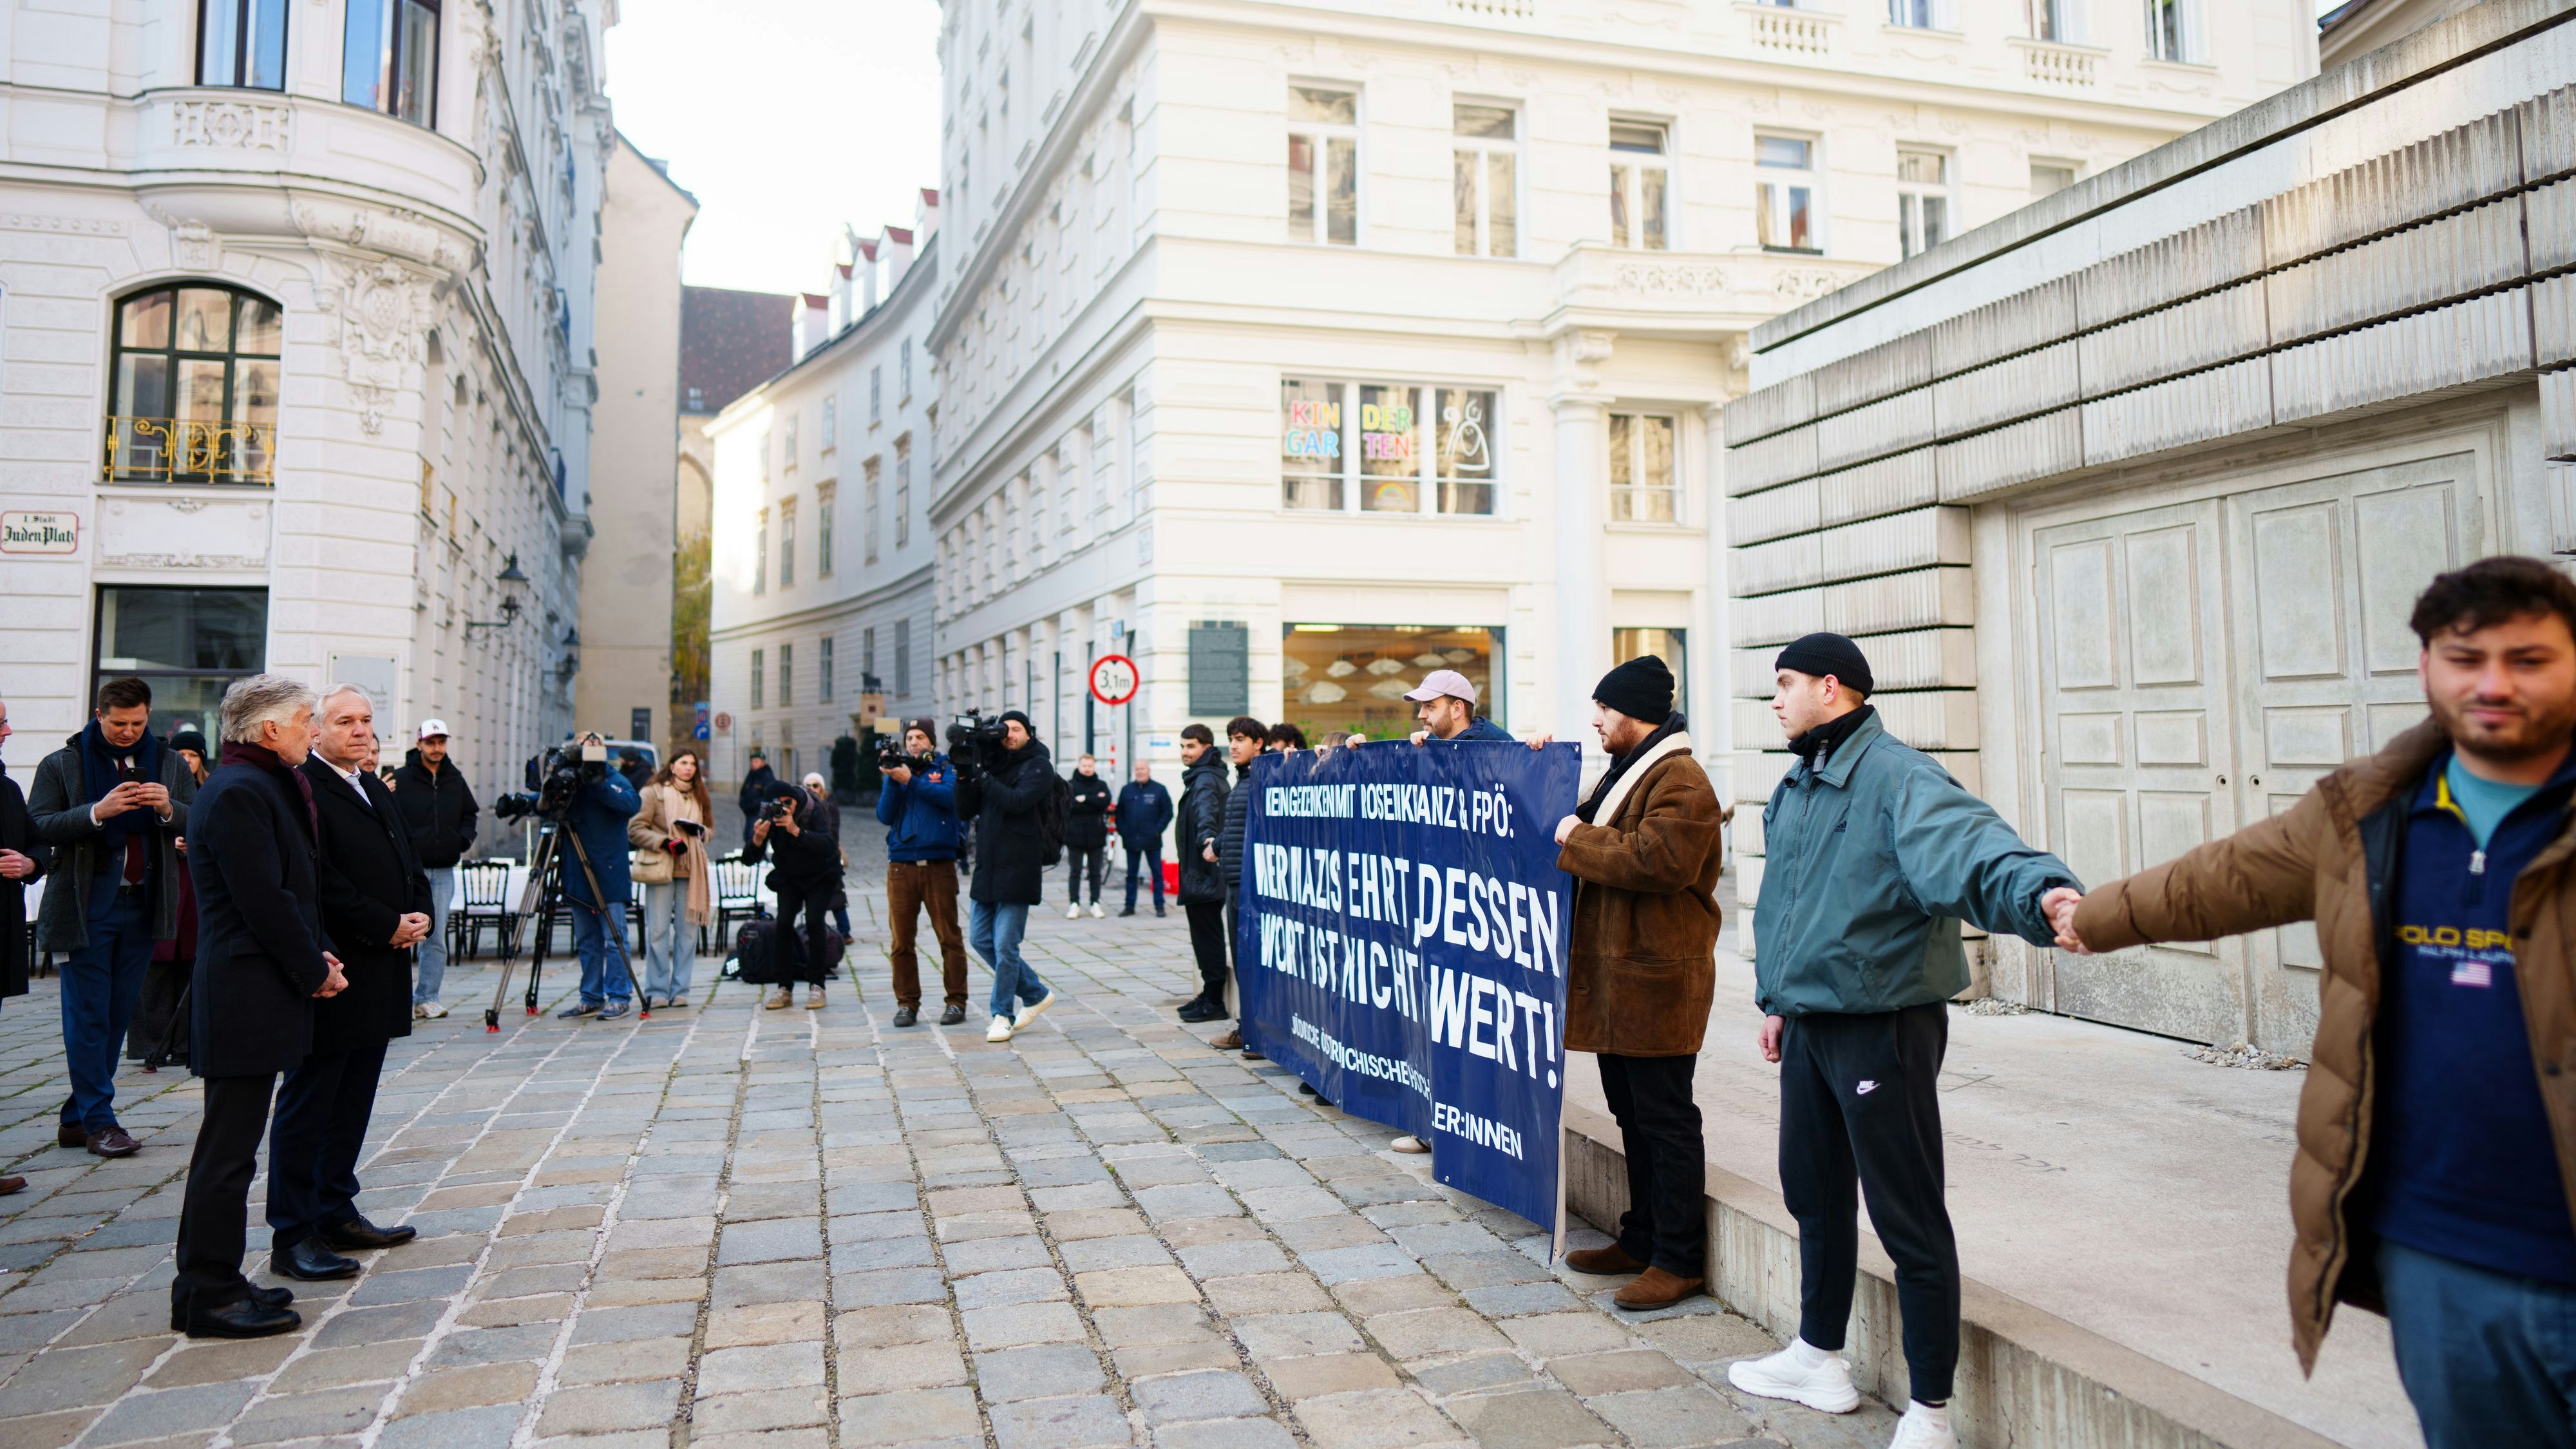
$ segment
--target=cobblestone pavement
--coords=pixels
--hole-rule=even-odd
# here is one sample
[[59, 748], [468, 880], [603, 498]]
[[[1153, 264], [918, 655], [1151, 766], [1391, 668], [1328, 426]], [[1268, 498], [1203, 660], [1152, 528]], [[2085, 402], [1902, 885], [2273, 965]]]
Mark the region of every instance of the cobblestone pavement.
[[52, 1115], [64, 1089], [51, 983], [0, 1014], [0, 1164], [31, 1179], [0, 1215], [0, 1442], [17, 1449], [144, 1444], [466, 1449], [576, 1441], [585, 1449], [937, 1446], [1367, 1449], [1471, 1440], [1494, 1449], [1613, 1444], [1665, 1449], [1757, 1439], [1818, 1446], [1884, 1445], [1893, 1417], [1876, 1404], [1839, 1419], [1734, 1395], [1723, 1364], [1774, 1347], [1761, 1331], [1705, 1300], [1640, 1321], [1609, 1310], [1610, 1281], [1548, 1268], [1545, 1237], [1525, 1220], [1428, 1183], [1422, 1160], [1387, 1152], [1388, 1130], [1313, 1104], [1280, 1069], [1207, 1047], [1217, 1028], [1179, 1026], [1170, 1010], [1194, 984], [1182, 917], [1066, 921], [1060, 897], [1035, 913], [1027, 950], [1064, 1000], [1010, 1045], [982, 1041], [982, 968], [966, 1027], [892, 1029], [873, 830], [852, 830], [855, 975], [820, 1012], [760, 1010], [756, 992], [699, 967], [696, 1007], [611, 1026], [508, 1015], [498, 1035], [481, 1028], [491, 969], [450, 971], [451, 1016], [396, 1044], [373, 1120], [362, 1209], [422, 1232], [348, 1284], [294, 1284], [304, 1329], [272, 1340], [191, 1342], [166, 1331], [170, 1249], [200, 1093], [183, 1071], [124, 1071], [120, 1114], [146, 1147], [120, 1163], [52, 1147]]

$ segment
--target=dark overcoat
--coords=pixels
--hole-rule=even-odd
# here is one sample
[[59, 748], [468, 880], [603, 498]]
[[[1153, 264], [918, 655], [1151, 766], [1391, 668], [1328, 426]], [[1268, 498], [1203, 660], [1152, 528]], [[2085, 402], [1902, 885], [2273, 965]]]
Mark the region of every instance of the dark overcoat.
[[430, 912], [430, 886], [395, 796], [372, 771], [361, 773], [366, 797], [317, 756], [309, 756], [302, 770], [312, 785], [322, 829], [322, 850], [317, 882], [323, 926], [343, 964], [348, 989], [314, 1005], [315, 1052], [345, 1051], [412, 1033], [413, 948], [389, 945], [402, 914]]
[[198, 1077], [251, 1076], [290, 1070], [312, 1051], [314, 994], [328, 978], [323, 952], [331, 947], [318, 912], [318, 847], [311, 817], [288, 767], [228, 761], [212, 774], [189, 809], [187, 858], [198, 900], [199, 931], [190, 992], [190, 1068]]
[[1055, 787], [1057, 779], [1048, 750], [1034, 739], [1020, 750], [1001, 753], [994, 764], [971, 780], [960, 779], [956, 793], [960, 815], [976, 818], [974, 863], [969, 892], [972, 902], [1035, 904], [1041, 900], [1047, 867], [1038, 811], [1044, 795]]

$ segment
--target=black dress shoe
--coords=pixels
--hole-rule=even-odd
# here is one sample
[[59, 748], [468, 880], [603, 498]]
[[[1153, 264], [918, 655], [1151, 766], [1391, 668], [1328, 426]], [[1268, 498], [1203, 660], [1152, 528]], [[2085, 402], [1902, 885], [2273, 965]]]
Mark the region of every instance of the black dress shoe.
[[319, 1240], [332, 1249], [370, 1249], [387, 1248], [407, 1243], [417, 1238], [417, 1228], [406, 1224], [387, 1229], [378, 1227], [361, 1215], [346, 1222], [324, 1228]]
[[893, 1026], [900, 1028], [916, 1025], [918, 1018], [918, 1008], [912, 1005], [899, 1006], [893, 1017]]
[[1222, 1005], [1203, 996], [1194, 999], [1180, 1008], [1177, 1014], [1180, 1021], [1193, 1024], [1227, 1018], [1227, 1013]]
[[944, 1026], [961, 1024], [964, 1020], [965, 1014], [963, 1006], [948, 1005], [943, 1010], [939, 1023]]
[[174, 1321], [174, 1329], [193, 1337], [248, 1338], [268, 1336], [291, 1331], [301, 1326], [301, 1315], [291, 1309], [267, 1304], [252, 1298], [214, 1309], [193, 1309], [184, 1314], [184, 1321]]
[[1135, 916], [1136, 912], [1136, 908], [1131, 904], [1122, 909], [1119, 914], [1122, 918]]
[[295, 1300], [292, 1291], [282, 1286], [265, 1287], [253, 1285], [250, 1291], [252, 1301], [274, 1308], [285, 1308]]
[[88, 1134], [85, 1128], [77, 1124], [68, 1124], [58, 1123], [57, 1142], [58, 1147], [78, 1149], [87, 1147], [88, 1142]]
[[1154, 913], [1157, 918], [1164, 918], [1166, 915], [1166, 910], [1161, 904], [1157, 904], [1155, 908]]
[[355, 1260], [338, 1254], [319, 1239], [308, 1238], [297, 1242], [283, 1251], [272, 1253], [272, 1268], [283, 1276], [310, 1281], [336, 1280], [357, 1276], [362, 1266]]

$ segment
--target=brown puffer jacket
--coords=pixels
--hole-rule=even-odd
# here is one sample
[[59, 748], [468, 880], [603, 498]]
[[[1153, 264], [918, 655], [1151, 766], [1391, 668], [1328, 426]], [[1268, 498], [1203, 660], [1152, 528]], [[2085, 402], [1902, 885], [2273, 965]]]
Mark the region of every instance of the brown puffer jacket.
[[1713, 954], [1721, 919], [1714, 893], [1722, 864], [1720, 803], [1709, 779], [1692, 754], [1687, 733], [1670, 734], [1611, 788], [1592, 824], [1578, 824], [1561, 846], [1558, 866], [1577, 879], [1572, 917], [1565, 1044], [1571, 1050], [1645, 1057], [1688, 1055], [1700, 1049], [1714, 989]]
[[[2402, 733], [2377, 755], [2348, 763], [2316, 785], [2289, 810], [2128, 879], [2095, 888], [2077, 910], [2076, 933], [2093, 950], [2114, 950], [2149, 942], [2202, 940], [2314, 919], [2324, 959], [2318, 1028], [2299, 1105], [2290, 1195], [2296, 1237], [2287, 1274], [2294, 1343], [2304, 1369], [2312, 1370], [2338, 1301], [2384, 1312], [2369, 1237], [2346, 1221], [2346, 1205], [2365, 1168], [2373, 1114], [2373, 1029], [2381, 993], [2380, 935], [2371, 904], [2375, 884], [2384, 899], [2413, 794], [2448, 743], [2438, 724], [2429, 721]], [[2537, 856], [2516, 882], [2509, 913], [2528, 1037], [2566, 1189], [2576, 1203], [2576, 893], [2569, 891], [2576, 825], [2571, 825]]]

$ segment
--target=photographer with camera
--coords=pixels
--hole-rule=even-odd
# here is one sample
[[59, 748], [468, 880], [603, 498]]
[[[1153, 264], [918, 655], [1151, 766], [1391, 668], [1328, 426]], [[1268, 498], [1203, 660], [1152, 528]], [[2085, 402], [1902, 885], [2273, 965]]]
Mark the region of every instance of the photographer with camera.
[[[571, 912], [581, 972], [578, 1001], [556, 1013], [559, 1019], [617, 1020], [630, 1015], [634, 988], [621, 945], [610, 940], [608, 931], [623, 931], [631, 889], [626, 823], [642, 808], [637, 790], [621, 773], [609, 767], [602, 737], [592, 731], [554, 761], [535, 767], [541, 772], [576, 772], [559, 828], [570, 832], [588, 857], [589, 871], [582, 869], [578, 858], [563, 862], [562, 891]], [[564, 787], [539, 780], [540, 798], [551, 799]], [[594, 899], [589, 878], [595, 874], [601, 899]]]
[[752, 842], [752, 829], [764, 806], [779, 793], [781, 782], [770, 766], [763, 750], [756, 746], [749, 753], [747, 770], [738, 792], [738, 805], [743, 818], [743, 842], [747, 850]]
[[1029, 908], [1041, 900], [1048, 853], [1045, 818], [1066, 786], [1024, 712], [1014, 709], [1000, 715], [998, 741], [988, 725], [970, 732], [951, 729], [952, 749], [971, 741], [972, 750], [958, 748], [960, 772], [956, 799], [961, 814], [975, 818], [979, 843], [970, 884], [970, 940], [994, 974], [988, 1042], [1005, 1042], [1055, 1002], [1055, 997], [1021, 955]]
[[898, 1006], [892, 1024], [903, 1028], [917, 1023], [921, 992], [916, 945], [917, 915], [926, 906], [939, 947], [945, 996], [940, 1025], [954, 1025], [963, 1022], [967, 988], [966, 952], [957, 917], [957, 861], [962, 833], [955, 801], [955, 767], [947, 756], [935, 751], [934, 721], [921, 717], [907, 722], [900, 743], [888, 741], [878, 760], [883, 782], [876, 808], [878, 821], [889, 827], [887, 889], [891, 934], [889, 949], [893, 989]]
[[[824, 979], [836, 956], [828, 913], [844, 899], [843, 866], [836, 834], [837, 811], [802, 788], [783, 785], [752, 822], [752, 837], [743, 859], [756, 863], [766, 858], [773, 864], [767, 880], [777, 899], [776, 929], [771, 932], [772, 956], [765, 976], [774, 989], [764, 1005], [773, 1010], [791, 1005], [796, 982], [807, 984], [806, 1008], [819, 1009], [825, 1005]], [[802, 961], [794, 935], [800, 910], [804, 919]]]

